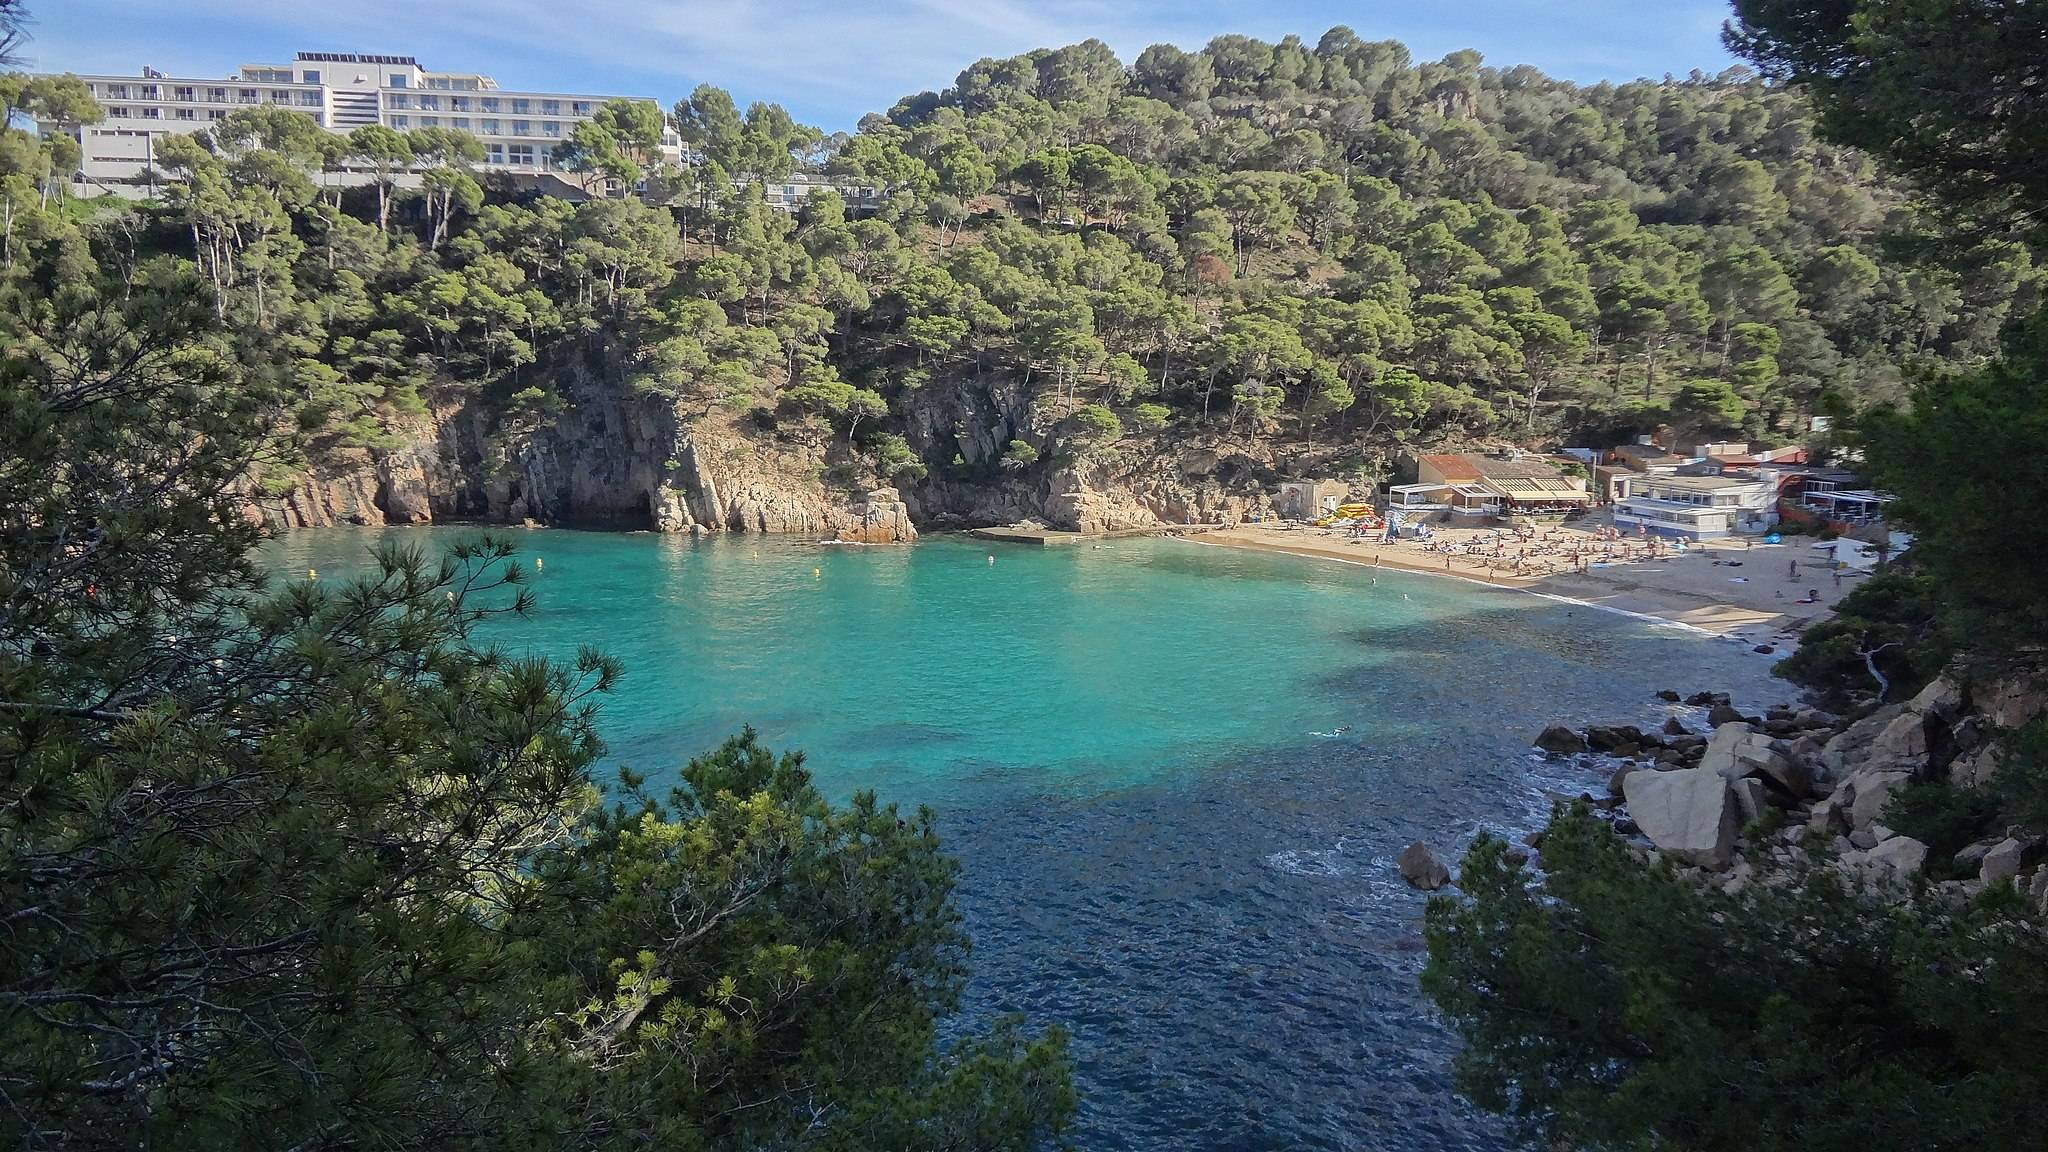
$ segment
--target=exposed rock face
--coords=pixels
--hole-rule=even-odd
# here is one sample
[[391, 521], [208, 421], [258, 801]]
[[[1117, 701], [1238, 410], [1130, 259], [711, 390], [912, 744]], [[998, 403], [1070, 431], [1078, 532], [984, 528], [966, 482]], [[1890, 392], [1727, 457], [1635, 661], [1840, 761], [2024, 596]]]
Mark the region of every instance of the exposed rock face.
[[1726, 779], [1719, 773], [1702, 767], [1661, 772], [1640, 772], [1629, 775], [1622, 783], [1631, 818], [1659, 850], [1682, 862], [1715, 870], [1727, 868], [1740, 830], [1740, 811]]
[[[916, 523], [988, 525], [1035, 519], [1055, 528], [1091, 532], [1167, 524], [1234, 524], [1267, 504], [1265, 493], [1282, 473], [1267, 447], [1222, 439], [1149, 443], [1140, 435], [1106, 451], [1076, 453], [1064, 434], [1067, 407], [1000, 376], [955, 378], [905, 395], [905, 438], [932, 469], [926, 478], [880, 499], [856, 480], [868, 470], [848, 447], [813, 430], [776, 427], [697, 402], [674, 402], [622, 389], [598, 358], [556, 366], [551, 389], [565, 401], [560, 415], [537, 426], [523, 426], [486, 404], [460, 398], [395, 431], [405, 440], [395, 449], [327, 448], [289, 492], [250, 496], [260, 517], [280, 527], [429, 522], [440, 519], [541, 523], [699, 533], [730, 531], [818, 534], [868, 542], [910, 540]], [[1019, 470], [1000, 466], [1013, 439], [1035, 447], [1042, 462]]]
[[1399, 856], [1397, 864], [1402, 876], [1411, 886], [1426, 891], [1436, 891], [1447, 885], [1451, 878], [1448, 868], [1440, 862], [1425, 843], [1417, 841], [1405, 848]]
[[838, 535], [865, 542], [893, 542], [915, 538], [908, 507], [897, 490], [861, 491], [826, 482], [844, 446], [749, 429], [723, 412], [700, 413], [651, 397], [631, 395], [594, 379], [588, 366], [576, 363], [561, 371], [555, 384], [571, 402], [561, 418], [536, 428], [519, 427], [475, 402], [443, 406], [430, 418], [397, 430], [413, 438], [391, 449], [334, 448], [318, 454], [312, 474], [281, 495], [251, 497], [262, 517], [281, 527], [432, 522], [441, 519], [568, 524], [697, 533], [733, 531]]

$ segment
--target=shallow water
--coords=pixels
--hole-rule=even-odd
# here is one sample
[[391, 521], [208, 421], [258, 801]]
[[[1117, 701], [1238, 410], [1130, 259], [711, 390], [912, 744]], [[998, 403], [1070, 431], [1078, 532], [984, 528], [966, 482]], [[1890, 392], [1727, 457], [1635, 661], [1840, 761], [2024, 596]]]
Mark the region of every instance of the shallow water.
[[[1454, 1045], [1416, 989], [1423, 897], [1402, 885], [1392, 859], [1408, 841], [1426, 838], [1449, 858], [1483, 827], [1519, 832], [1541, 821], [1544, 789], [1598, 789], [1602, 779], [1530, 757], [1529, 737], [1553, 719], [1659, 721], [1656, 688], [1731, 690], [1746, 705], [1788, 697], [1744, 647], [1613, 614], [1438, 578], [1154, 539], [1041, 549], [932, 538], [913, 547], [850, 548], [768, 538], [687, 538], [544, 531], [517, 535], [526, 555], [543, 560], [536, 617], [504, 634], [507, 645], [565, 655], [588, 642], [624, 659], [628, 676], [603, 710], [611, 759], [656, 778], [750, 722], [772, 748], [803, 748], [822, 789], [839, 796], [872, 787], [887, 800], [936, 806], [949, 849], [963, 861], [959, 898], [975, 941], [972, 1011], [1019, 1012], [1072, 1029], [1086, 1103], [1076, 1144], [1087, 1149], [1493, 1149], [1508, 1145], [1501, 1128], [1448, 1093], [1445, 1069]], [[440, 546], [463, 534], [451, 528], [295, 532], [269, 547], [281, 572], [335, 577], [362, 565], [380, 537]]]

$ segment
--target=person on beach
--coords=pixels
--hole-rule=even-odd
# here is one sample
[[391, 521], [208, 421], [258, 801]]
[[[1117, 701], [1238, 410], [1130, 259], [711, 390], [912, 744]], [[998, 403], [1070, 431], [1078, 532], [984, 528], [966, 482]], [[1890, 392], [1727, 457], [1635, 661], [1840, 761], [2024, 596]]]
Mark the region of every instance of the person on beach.
[[1798, 562], [1795, 558], [1790, 561], [1789, 572], [1789, 578], [1796, 579], [1798, 575]]

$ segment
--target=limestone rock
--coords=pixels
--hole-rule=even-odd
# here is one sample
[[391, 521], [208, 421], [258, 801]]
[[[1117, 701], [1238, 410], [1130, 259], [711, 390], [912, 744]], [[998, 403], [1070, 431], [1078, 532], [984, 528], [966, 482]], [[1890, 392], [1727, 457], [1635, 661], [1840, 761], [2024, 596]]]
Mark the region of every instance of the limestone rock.
[[1931, 682], [1908, 703], [1908, 710], [1946, 720], [1952, 720], [1961, 714], [1965, 706], [1965, 693], [1961, 685], [1949, 675], [1944, 674]]
[[1875, 864], [1883, 864], [1903, 876], [1917, 875], [1924, 869], [1929, 852], [1927, 845], [1910, 837], [1896, 836], [1882, 842], [1868, 852], [1868, 860]]
[[1883, 706], [1836, 735], [1824, 745], [1821, 756], [1823, 765], [1832, 776], [1839, 779], [1860, 763], [1865, 752], [1891, 722], [1906, 711], [1906, 706], [1902, 703]]
[[2000, 767], [2003, 753], [2001, 744], [1993, 742], [1955, 761], [1950, 766], [1950, 781], [1958, 787], [1977, 788], [1992, 784]]
[[1760, 820], [1769, 809], [1768, 792], [1763, 783], [1755, 778], [1743, 778], [1732, 782], [1731, 787], [1743, 824], [1747, 825]]
[[2015, 879], [2020, 871], [2025, 853], [2025, 845], [2019, 840], [2008, 837], [1989, 850], [1982, 859], [1979, 878], [1987, 885]]
[[1904, 770], [1872, 766], [1858, 769], [1847, 778], [1833, 798], [1839, 803], [1843, 794], [1847, 793], [1851, 826], [1860, 828], [1876, 822], [1882, 815], [1892, 793], [1912, 780], [1914, 773]]
[[1418, 841], [1411, 844], [1401, 852], [1397, 862], [1399, 870], [1405, 881], [1413, 887], [1425, 891], [1436, 891], [1450, 883], [1451, 876], [1447, 867], [1440, 862], [1425, 843]]
[[1587, 751], [1587, 743], [1580, 735], [1569, 728], [1561, 725], [1553, 725], [1544, 729], [1534, 741], [1535, 746], [1547, 752], [1557, 754], [1571, 754]]
[[1728, 867], [1740, 826], [1740, 812], [1727, 782], [1719, 773], [1701, 767], [1663, 772], [1634, 773], [1623, 782], [1631, 817], [1659, 850], [1683, 862], [1715, 870]]
[[1718, 726], [1700, 762], [1700, 767], [1718, 772], [1731, 782], [1748, 777], [1761, 777], [1789, 796], [1797, 797], [1806, 795], [1811, 785], [1811, 774], [1805, 765], [1787, 756], [1776, 747], [1770, 737], [1753, 731], [1746, 723], [1736, 722]]

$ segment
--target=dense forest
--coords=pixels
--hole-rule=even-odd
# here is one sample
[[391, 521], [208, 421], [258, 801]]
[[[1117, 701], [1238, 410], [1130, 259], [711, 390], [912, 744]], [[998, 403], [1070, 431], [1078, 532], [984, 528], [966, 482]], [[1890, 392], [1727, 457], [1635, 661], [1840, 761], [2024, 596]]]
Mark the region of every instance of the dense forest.
[[[455, 130], [324, 132], [299, 112], [254, 108], [160, 150], [167, 183], [160, 203], [64, 202], [69, 140], [7, 133], [8, 274], [77, 261], [124, 277], [182, 267], [207, 280], [223, 334], [294, 382], [305, 453], [266, 472], [279, 485], [334, 445], [387, 446], [406, 418], [455, 401], [483, 402], [502, 446], [578, 402], [563, 369], [575, 360], [611, 389], [829, 451], [846, 479], [865, 483], [982, 478], [1144, 437], [1150, 452], [1187, 440], [1289, 443], [1296, 461], [1380, 471], [1401, 444], [1484, 439], [1615, 441], [1654, 425], [1789, 443], [1806, 437], [1810, 416], [1899, 398], [1910, 365], [1980, 362], [2009, 316], [2034, 310], [2043, 279], [2027, 243], [1936, 226], [1857, 151], [1819, 140], [1806, 98], [1749, 72], [1582, 87], [1459, 52], [1431, 63], [1336, 27], [1313, 44], [1222, 36], [1192, 54], [1160, 44], [1126, 66], [1098, 41], [972, 64], [944, 93], [922, 93], [829, 138], [766, 103], [740, 111], [724, 91], [700, 86], [669, 115], [686, 144], [681, 168], [662, 159], [654, 108], [616, 101], [557, 150], [557, 164], [598, 196], [582, 203], [522, 194], [475, 167], [481, 146]], [[978, 434], [902, 414], [927, 389], [1002, 396], [1029, 416]], [[13, 81], [9, 104], [56, 127], [92, 119], [92, 101], [61, 81]], [[802, 170], [876, 192], [853, 203], [821, 187], [794, 216], [769, 208], [760, 190]]]

